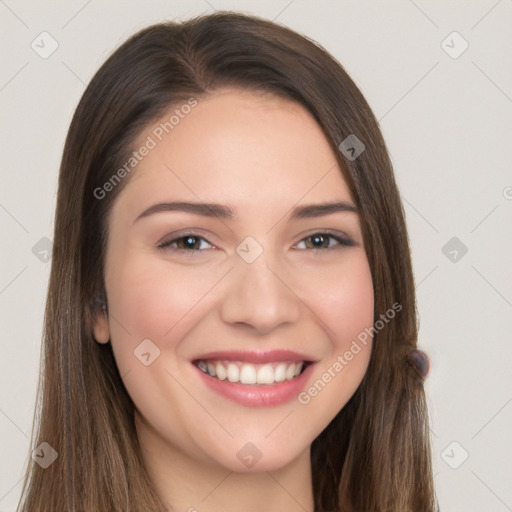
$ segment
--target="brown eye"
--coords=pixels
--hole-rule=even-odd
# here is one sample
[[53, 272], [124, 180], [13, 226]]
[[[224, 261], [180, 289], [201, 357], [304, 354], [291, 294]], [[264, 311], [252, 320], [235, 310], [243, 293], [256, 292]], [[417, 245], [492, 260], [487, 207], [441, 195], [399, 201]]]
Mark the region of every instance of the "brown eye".
[[307, 247], [310, 248], [316, 249], [321, 248], [328, 248], [329, 246], [329, 236], [322, 234], [316, 234], [306, 238], [306, 240], [310, 240], [312, 244], [312, 247]]
[[210, 245], [211, 245], [207, 240], [200, 236], [193, 234], [184, 234], [186, 235], [166, 241], [159, 244], [158, 247], [162, 249], [166, 248], [170, 248], [174, 250], [189, 252], [201, 251], [201, 242], [203, 241]]
[[[347, 246], [351, 246], [355, 245], [353, 241], [347, 238], [337, 235], [331, 233], [323, 232], [319, 232], [308, 236], [298, 243], [306, 242], [306, 249], [311, 249], [315, 250], [322, 249], [330, 249], [340, 245]], [[329, 242], [334, 239], [336, 242], [334, 245]]]

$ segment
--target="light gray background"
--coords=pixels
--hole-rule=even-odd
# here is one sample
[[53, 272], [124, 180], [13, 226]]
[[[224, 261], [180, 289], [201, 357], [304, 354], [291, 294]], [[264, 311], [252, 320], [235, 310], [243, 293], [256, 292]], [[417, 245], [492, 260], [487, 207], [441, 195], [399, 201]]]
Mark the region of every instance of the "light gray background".
[[[150, 24], [169, 18], [183, 19], [220, 8], [249, 12], [278, 21], [318, 41], [340, 61], [364, 93], [381, 124], [390, 151], [406, 212], [412, 247], [420, 320], [420, 346], [430, 353], [434, 367], [426, 385], [431, 410], [437, 492], [442, 511], [489, 512], [512, 511], [512, 438], [512, 342], [509, 323], [512, 318], [511, 228], [512, 212], [512, 117], [512, 0], [451, 1], [399, 0], [384, 2], [287, 0], [275, 1], [109, 1], [87, 0], [31, 2], [27, 0], [0, 0], [0, 38], [2, 45], [0, 70], [1, 134], [2, 149], [0, 203], [1, 245], [0, 300], [1, 322], [0, 399], [0, 512], [13, 511], [18, 500], [23, 466], [30, 451], [29, 440], [38, 369], [43, 312], [50, 262], [44, 262], [44, 236], [51, 239], [58, 169], [65, 136], [73, 111], [86, 85], [110, 53], [132, 33]], [[40, 32], [48, 31], [60, 46], [45, 60], [30, 47], [33, 40], [41, 46]], [[441, 249], [454, 236], [469, 249], [446, 256]], [[470, 47], [456, 59], [451, 57], [463, 48], [463, 41], [451, 32], [457, 31]]]

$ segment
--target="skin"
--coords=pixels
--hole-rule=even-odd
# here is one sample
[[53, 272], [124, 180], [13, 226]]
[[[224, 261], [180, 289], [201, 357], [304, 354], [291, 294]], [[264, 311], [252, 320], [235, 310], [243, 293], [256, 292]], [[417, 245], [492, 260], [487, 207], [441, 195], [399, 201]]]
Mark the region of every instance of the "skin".
[[[147, 468], [162, 498], [176, 510], [243, 511], [283, 511], [314, 511], [309, 446], [356, 391], [366, 371], [371, 351], [371, 341], [305, 406], [295, 399], [279, 406], [249, 407], [237, 404], [207, 388], [199, 378], [190, 360], [211, 350], [256, 350], [289, 349], [309, 355], [317, 361], [306, 388], [312, 385], [348, 349], [359, 333], [373, 325], [373, 288], [358, 215], [354, 212], [336, 212], [322, 217], [290, 220], [290, 212], [295, 206], [342, 200], [354, 204], [329, 144], [313, 117], [300, 105], [266, 94], [225, 88], [202, 99], [136, 167], [110, 210], [105, 273], [108, 315], [97, 315], [93, 334], [99, 343], [110, 342], [124, 383], [136, 406], [136, 425]], [[172, 210], [134, 219], [153, 204], [171, 201], [211, 202], [228, 205], [239, 213], [235, 220], [217, 219]], [[263, 253], [250, 264], [240, 257], [235, 249], [249, 235], [263, 247]], [[147, 367], [133, 353], [143, 339], [151, 339], [161, 354]], [[352, 239], [354, 246], [345, 246], [328, 237], [316, 251], [310, 236], [326, 228]], [[194, 254], [185, 253], [187, 245], [179, 242], [165, 249], [156, 248], [159, 242], [182, 237], [188, 229], [200, 237]], [[249, 441], [261, 451], [261, 459], [249, 469], [235, 455]], [[135, 146], [140, 148], [155, 125], [142, 132]]]

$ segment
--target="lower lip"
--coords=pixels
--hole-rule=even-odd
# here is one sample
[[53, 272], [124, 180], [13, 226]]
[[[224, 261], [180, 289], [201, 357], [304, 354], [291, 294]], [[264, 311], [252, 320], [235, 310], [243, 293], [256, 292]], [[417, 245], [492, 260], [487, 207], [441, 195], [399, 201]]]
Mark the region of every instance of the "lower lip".
[[193, 365], [206, 385], [212, 390], [221, 395], [241, 405], [251, 407], [263, 407], [280, 405], [289, 402], [297, 397], [304, 388], [313, 368], [314, 364], [309, 364], [299, 376], [291, 380], [271, 385], [249, 385], [238, 383], [232, 383], [228, 379], [222, 380], [213, 377], [199, 369], [196, 365]]

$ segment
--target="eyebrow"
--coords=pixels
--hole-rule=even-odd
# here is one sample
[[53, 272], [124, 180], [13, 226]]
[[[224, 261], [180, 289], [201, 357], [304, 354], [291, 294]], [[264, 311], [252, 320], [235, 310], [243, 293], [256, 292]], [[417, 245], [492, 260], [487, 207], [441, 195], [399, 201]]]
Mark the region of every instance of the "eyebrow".
[[[134, 221], [134, 223], [140, 219], [157, 213], [173, 211], [179, 211], [209, 217], [228, 220], [232, 220], [238, 217], [238, 213], [232, 208], [226, 205], [214, 203], [171, 202], [156, 204], [143, 211]], [[350, 203], [343, 201], [335, 201], [326, 203], [298, 206], [293, 209], [290, 218], [294, 219], [315, 218], [339, 212], [358, 212], [356, 206]]]

